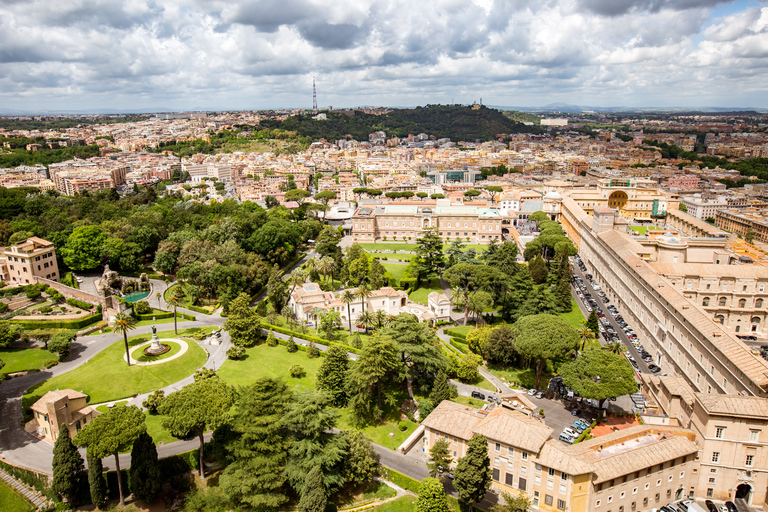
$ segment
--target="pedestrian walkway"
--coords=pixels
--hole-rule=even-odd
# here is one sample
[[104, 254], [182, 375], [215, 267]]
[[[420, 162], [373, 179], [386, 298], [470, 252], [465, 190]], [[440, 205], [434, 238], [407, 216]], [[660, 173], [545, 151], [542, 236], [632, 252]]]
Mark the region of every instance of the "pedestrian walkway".
[[0, 478], [4, 481], [38, 509], [47, 508], [51, 503], [48, 499], [43, 496], [37, 491], [30, 488], [17, 480], [12, 476], [2, 469], [0, 469]]

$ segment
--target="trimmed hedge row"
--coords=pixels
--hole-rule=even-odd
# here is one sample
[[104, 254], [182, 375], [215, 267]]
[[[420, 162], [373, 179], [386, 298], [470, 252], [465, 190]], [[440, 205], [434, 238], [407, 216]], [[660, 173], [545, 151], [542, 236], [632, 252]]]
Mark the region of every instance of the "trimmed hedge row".
[[[135, 318], [140, 321], [144, 320], [161, 319], [173, 318], [174, 315], [173, 312], [161, 312], [163, 313], [147, 314], [142, 315], [134, 314]], [[179, 312], [177, 312], [177, 317], [192, 321], [196, 320], [195, 316], [190, 315]]]
[[309, 341], [329, 346], [334, 345], [339, 345], [349, 352], [355, 353], [359, 353], [358, 349], [349, 346], [345, 344], [327, 340], [319, 337], [294, 331], [278, 326], [273, 325], [266, 323], [262, 323], [261, 325], [263, 329], [267, 330], [271, 329], [275, 332], [287, 335], [292, 335], [296, 338], [300, 338]]
[[48, 328], [73, 329], [79, 329], [102, 320], [102, 313], [98, 313], [81, 319], [65, 321], [31, 321], [17, 320], [13, 319], [8, 321], [27, 329]]
[[210, 315], [212, 314], [212, 312], [200, 307], [192, 305], [182, 305], [180, 307], [194, 311], [201, 314]]
[[[448, 329], [444, 329], [444, 333], [449, 336], [450, 336], [462, 339], [460, 340], [465, 340], [466, 336], [467, 335], [463, 334], [455, 329], [451, 328], [446, 328]], [[467, 341], [463, 341], [464, 344]]]
[[452, 337], [450, 341], [453, 346], [459, 351], [463, 354], [471, 353], [466, 343], [464, 338]]
[[384, 477], [396, 485], [404, 489], [409, 490], [417, 494], [419, 493], [420, 487], [420, 482], [410, 477], [390, 468], [383, 468]]

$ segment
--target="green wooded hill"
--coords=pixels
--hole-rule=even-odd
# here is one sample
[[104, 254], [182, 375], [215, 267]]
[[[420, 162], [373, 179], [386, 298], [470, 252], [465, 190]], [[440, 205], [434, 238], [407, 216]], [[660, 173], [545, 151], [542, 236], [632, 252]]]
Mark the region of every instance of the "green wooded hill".
[[377, 131], [385, 131], [388, 137], [406, 137], [410, 134], [426, 133], [441, 138], [450, 138], [453, 142], [462, 141], [473, 142], [477, 139], [484, 141], [495, 139], [496, 135], [502, 133], [538, 133], [542, 129], [537, 126], [527, 126], [505, 116], [501, 111], [484, 107], [474, 110], [470, 106], [448, 105], [430, 105], [411, 109], [395, 109], [387, 114], [379, 115], [367, 114], [361, 111], [354, 111], [353, 115], [333, 112], [326, 112], [328, 119], [324, 121], [312, 119], [311, 115], [292, 116], [283, 121], [263, 120], [260, 126], [292, 131], [315, 140], [322, 138], [333, 140], [348, 138], [356, 140], [367, 140], [370, 133]]

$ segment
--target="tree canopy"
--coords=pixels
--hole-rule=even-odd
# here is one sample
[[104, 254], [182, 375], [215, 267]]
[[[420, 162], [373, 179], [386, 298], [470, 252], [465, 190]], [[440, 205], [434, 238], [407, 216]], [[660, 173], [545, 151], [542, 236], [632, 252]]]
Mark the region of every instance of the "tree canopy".
[[636, 392], [638, 388], [633, 368], [622, 354], [617, 354], [605, 349], [595, 348], [582, 352], [575, 360], [560, 365], [559, 372], [563, 379], [563, 383], [583, 397], [598, 400], [601, 408], [606, 398], [613, 398]]
[[512, 334], [515, 340], [515, 350], [523, 357], [536, 362], [536, 389], [540, 386], [541, 376], [545, 362], [564, 357], [574, 352], [578, 346], [578, 333], [561, 317], [543, 314], [521, 317], [512, 327]]

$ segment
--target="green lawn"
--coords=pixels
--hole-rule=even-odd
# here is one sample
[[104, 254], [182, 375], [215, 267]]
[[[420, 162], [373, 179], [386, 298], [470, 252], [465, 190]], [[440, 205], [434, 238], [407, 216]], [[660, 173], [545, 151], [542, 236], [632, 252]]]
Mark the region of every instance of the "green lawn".
[[585, 319], [575, 300], [573, 298], [571, 299], [572, 305], [572, 312], [559, 314], [559, 316], [567, 321], [574, 329], [581, 330], [582, 327], [580, 322]]
[[386, 262], [381, 262], [382, 266], [399, 282], [405, 272], [405, 271], [408, 266], [407, 264], [392, 263]]
[[[265, 344], [246, 349], [246, 358], [238, 361], [228, 359], [217, 372], [221, 379], [233, 386], [244, 386], [261, 377], [281, 378], [287, 383], [288, 387], [296, 391], [301, 391], [315, 388], [315, 380], [317, 371], [323, 358], [308, 358], [306, 352], [301, 350], [290, 354], [285, 346], [270, 347]], [[303, 377], [298, 379], [290, 376], [289, 370], [291, 366], [297, 364], [302, 366], [307, 374]]]
[[7, 374], [21, 371], [42, 369], [45, 362], [53, 359], [57, 359], [56, 355], [42, 348], [11, 348], [9, 349], [0, 349], [0, 360], [4, 361], [5, 365], [2, 369], [3, 374]]
[[454, 326], [446, 327], [466, 337], [467, 334], [475, 328], [473, 325], [465, 325], [467, 326], [461, 325], [463, 326]]
[[639, 235], [646, 235], [648, 230], [657, 230], [661, 229], [653, 226], [629, 226], [629, 228]]
[[459, 395], [455, 398], [451, 399], [453, 402], [472, 407], [478, 409], [482, 408], [485, 402], [468, 397]]
[[406, 495], [373, 508], [372, 510], [376, 512], [413, 512], [416, 508], [417, 497]]
[[[159, 424], [164, 417], [160, 415], [151, 415], [145, 411], [145, 421], [147, 428], [147, 432], [153, 439], [156, 445], [160, 443], [166, 444], [180, 440], [173, 436]], [[102, 413], [106, 413], [108, 409], [106, 405], [101, 405], [96, 408], [96, 410]], [[129, 449], [124, 453], [130, 453]]]
[[3, 512], [25, 512], [35, 510], [34, 506], [9, 486], [4, 481], [0, 480], [0, 505], [1, 503]]
[[[167, 308], [167, 301], [170, 296], [177, 287], [186, 287], [186, 283], [177, 283], [168, 287], [163, 294], [163, 300]], [[216, 300], [205, 300], [201, 299], [199, 304], [195, 307], [200, 307], [207, 310], [212, 313], [215, 308], [216, 304]], [[182, 301], [181, 307], [186, 307], [194, 305], [189, 295], [185, 295], [184, 299]], [[168, 309], [172, 311], [172, 306]]]
[[434, 292], [442, 293], [442, 289], [440, 285], [439, 279], [435, 278], [429, 284], [429, 286], [423, 286], [410, 293], [409, 296], [410, 300], [417, 302], [424, 305], [428, 305], [428, 297], [429, 293]]
[[[489, 365], [488, 369], [491, 373], [505, 382], [512, 387], [516, 387], [520, 386], [529, 389], [535, 386], [536, 374], [533, 369], [525, 369], [507, 368], [493, 365]], [[545, 387], [552, 375], [545, 370], [542, 374], [541, 383]]]
[[157, 355], [149, 355], [144, 353], [144, 351], [148, 346], [141, 347], [131, 351], [132, 358], [140, 362], [150, 362], [157, 361], [171, 357], [178, 353], [181, 349], [181, 344], [174, 342], [165, 342], [166, 345], [170, 346], [170, 350], [164, 353]]
[[[156, 390], [177, 382], [192, 374], [205, 363], [207, 356], [204, 350], [194, 341], [189, 341], [189, 348], [186, 353], [177, 359], [164, 364], [128, 367], [123, 357], [125, 351], [123, 341], [117, 340], [86, 363], [67, 373], [48, 380], [28, 390], [23, 399], [25, 409], [49, 391], [60, 389], [73, 389], [88, 394], [90, 403], [102, 403]], [[129, 347], [151, 340], [151, 334], [128, 337]], [[160, 338], [175, 338], [173, 330], [157, 333]], [[198, 329], [179, 330], [179, 336], [192, 334]]]
[[[370, 425], [361, 430], [370, 438], [370, 440], [374, 443], [389, 449], [396, 450], [405, 439], [412, 434], [417, 426], [417, 424], [409, 420], [404, 420], [407, 426], [406, 431], [400, 431], [397, 425], [398, 421], [388, 420], [384, 424]], [[338, 428], [344, 430], [354, 429], [349, 420], [349, 413], [347, 409], [339, 409], [340, 416], [338, 424]]]

